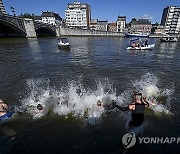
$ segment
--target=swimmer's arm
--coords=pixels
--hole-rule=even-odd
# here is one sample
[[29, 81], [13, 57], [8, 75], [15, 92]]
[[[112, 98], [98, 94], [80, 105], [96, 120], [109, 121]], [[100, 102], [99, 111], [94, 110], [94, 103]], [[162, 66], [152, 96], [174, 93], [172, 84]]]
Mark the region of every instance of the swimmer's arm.
[[115, 101], [112, 101], [113, 106], [117, 108], [122, 111], [128, 111], [130, 109], [129, 106], [124, 107], [118, 106], [120, 105], [117, 105]]

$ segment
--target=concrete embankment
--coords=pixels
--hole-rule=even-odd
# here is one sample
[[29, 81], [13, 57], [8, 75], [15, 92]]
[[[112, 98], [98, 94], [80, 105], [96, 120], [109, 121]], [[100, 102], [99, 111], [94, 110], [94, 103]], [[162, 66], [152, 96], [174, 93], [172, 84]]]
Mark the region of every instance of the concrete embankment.
[[61, 26], [60, 31], [60, 35], [63, 36], [104, 36], [119, 37], [123, 37], [124, 35], [123, 33], [115, 32], [99, 31], [84, 30], [76, 29], [62, 28]]
[[151, 38], [160, 38], [173, 37], [180, 37], [180, 36], [175, 36], [171, 35], [173, 36], [165, 35], [152, 35], [152, 34], [148, 36]]

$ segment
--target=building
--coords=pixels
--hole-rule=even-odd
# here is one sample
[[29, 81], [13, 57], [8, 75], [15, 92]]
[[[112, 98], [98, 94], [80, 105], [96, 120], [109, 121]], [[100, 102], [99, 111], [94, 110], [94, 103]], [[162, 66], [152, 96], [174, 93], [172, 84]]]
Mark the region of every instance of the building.
[[152, 24], [152, 26], [151, 33], [155, 35], [163, 35], [165, 31], [164, 30], [164, 26], [157, 24]]
[[135, 33], [136, 32], [144, 34], [150, 34], [151, 33], [151, 29], [152, 27], [151, 22], [147, 19], [138, 19], [138, 20], [134, 18], [130, 23], [130, 33]]
[[108, 29], [108, 20], [104, 20], [106, 21], [98, 21], [97, 24], [97, 30], [100, 31], [107, 31]]
[[[41, 18], [42, 16], [42, 22], [45, 23], [51, 24], [54, 25], [58, 25], [62, 23], [62, 18], [57, 14], [53, 12], [51, 12], [45, 11], [47, 12], [42, 12]], [[40, 17], [38, 20], [40, 21]]]
[[0, 0], [0, 14], [6, 14], [6, 13], [2, 0]]
[[117, 32], [124, 32], [124, 31], [126, 27], [126, 16], [118, 16], [117, 23]]
[[97, 30], [97, 27], [98, 19], [92, 19], [90, 22], [90, 30]]
[[34, 16], [34, 20], [38, 22], [42, 22], [42, 16]]
[[179, 35], [180, 33], [180, 7], [178, 6], [172, 6], [164, 8], [161, 21], [161, 25], [165, 27], [165, 34], [174, 35]]
[[91, 10], [89, 5], [87, 4], [82, 3], [78, 2], [73, 2], [75, 3], [68, 3], [67, 10], [65, 10], [65, 14], [66, 24], [69, 28], [73, 28], [88, 29], [90, 28], [91, 14]]
[[108, 26], [108, 31], [115, 32], [117, 32], [117, 23], [109, 23]]

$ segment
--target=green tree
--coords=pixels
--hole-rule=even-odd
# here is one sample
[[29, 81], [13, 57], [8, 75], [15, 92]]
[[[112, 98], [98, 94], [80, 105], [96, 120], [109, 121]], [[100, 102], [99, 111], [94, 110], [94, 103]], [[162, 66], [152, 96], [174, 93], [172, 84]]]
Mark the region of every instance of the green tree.
[[21, 13], [20, 17], [25, 18], [34, 19], [35, 14], [34, 16], [34, 14], [26, 13], [23, 14]]

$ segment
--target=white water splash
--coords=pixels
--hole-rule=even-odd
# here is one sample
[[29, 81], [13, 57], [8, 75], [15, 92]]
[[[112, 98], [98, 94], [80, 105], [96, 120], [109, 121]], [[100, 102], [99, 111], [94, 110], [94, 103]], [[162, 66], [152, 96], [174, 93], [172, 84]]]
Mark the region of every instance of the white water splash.
[[169, 85], [163, 88], [158, 87], [158, 81], [157, 77], [152, 74], [148, 73], [146, 73], [142, 78], [141, 80], [133, 82], [133, 86], [135, 87], [137, 91], [141, 92], [147, 99], [150, 102], [152, 102], [156, 104], [157, 105], [151, 106], [150, 106], [153, 111], [156, 112], [166, 113], [170, 113], [170, 101], [171, 97], [174, 92], [174, 85]]
[[[22, 100], [22, 106], [27, 110], [25, 111], [34, 117], [32, 118], [39, 118], [45, 115], [50, 111], [54, 114], [57, 114], [66, 118], [72, 117], [77, 118], [83, 119], [89, 123], [94, 124], [99, 121], [104, 113], [106, 113], [107, 109], [103, 107], [97, 107], [97, 101], [99, 100], [105, 105], [111, 105], [113, 99], [121, 106], [125, 106], [129, 105], [132, 101], [133, 88], [129, 90], [125, 90], [121, 95], [117, 96], [114, 88], [110, 82], [106, 78], [105, 82], [96, 82], [96, 86], [95, 90], [91, 90], [86, 88], [78, 81], [73, 81], [69, 82], [67, 86], [62, 89], [58, 90], [54, 88], [50, 88], [49, 84], [49, 80], [41, 79], [43, 80], [36, 80], [32, 79], [27, 81], [27, 84], [29, 88], [29, 93], [28, 97]], [[143, 96], [147, 97], [148, 101], [152, 101], [157, 104], [150, 108], [155, 112], [170, 113], [170, 109], [168, 105], [168, 100], [170, 103], [170, 97], [173, 93], [173, 86], [169, 86], [162, 88], [162, 89], [158, 87], [158, 81], [156, 77], [151, 74], [147, 73], [138, 81], [133, 82], [133, 85], [137, 91], [142, 92]], [[39, 103], [44, 107], [44, 112], [39, 112], [36, 108]]]
[[[70, 115], [75, 118], [79, 118], [84, 119], [90, 123], [92, 124], [98, 121], [101, 117], [105, 110], [103, 107], [99, 107], [97, 106], [97, 102], [98, 100], [102, 101], [104, 105], [111, 104], [112, 100], [115, 99], [116, 94], [113, 90], [112, 84], [108, 83], [108, 81], [104, 84], [103, 85], [100, 81], [97, 85], [97, 86], [96, 90], [88, 90], [81, 84], [80, 83], [71, 81], [66, 88], [59, 90], [58, 91], [54, 89], [49, 87], [49, 81], [47, 80], [28, 80], [27, 85], [28, 83], [29, 91], [29, 96], [22, 101], [22, 106], [26, 109], [27, 113], [28, 113], [34, 117], [32, 118], [38, 118], [45, 115], [50, 111], [53, 111], [54, 114], [56, 114], [67, 117], [68, 119], [68, 115]], [[41, 113], [40, 114], [36, 108], [38, 104], [41, 104], [45, 109], [46, 110]]]

